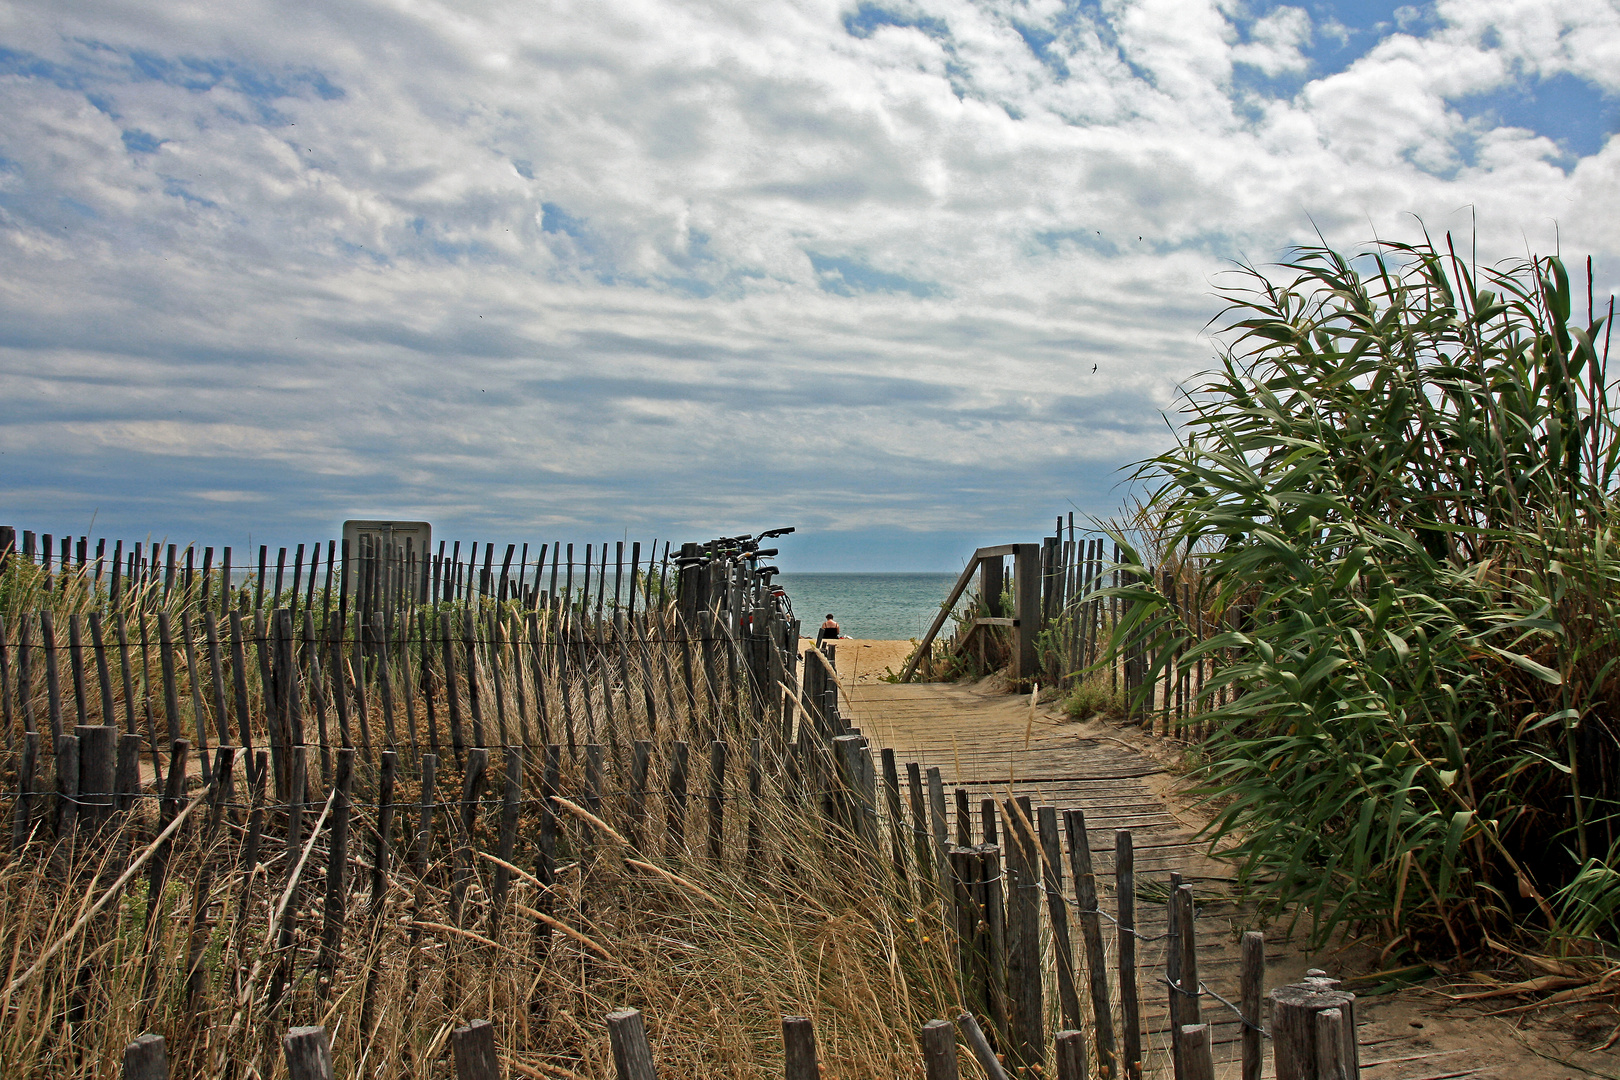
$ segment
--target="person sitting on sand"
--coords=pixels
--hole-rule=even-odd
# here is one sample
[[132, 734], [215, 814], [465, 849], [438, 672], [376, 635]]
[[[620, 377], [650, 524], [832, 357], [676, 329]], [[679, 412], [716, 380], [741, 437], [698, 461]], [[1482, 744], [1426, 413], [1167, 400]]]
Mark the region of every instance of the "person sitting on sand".
[[832, 613], [828, 613], [824, 622], [819, 629], [817, 639], [818, 646], [823, 640], [832, 639], [837, 639], [841, 637], [841, 630]]

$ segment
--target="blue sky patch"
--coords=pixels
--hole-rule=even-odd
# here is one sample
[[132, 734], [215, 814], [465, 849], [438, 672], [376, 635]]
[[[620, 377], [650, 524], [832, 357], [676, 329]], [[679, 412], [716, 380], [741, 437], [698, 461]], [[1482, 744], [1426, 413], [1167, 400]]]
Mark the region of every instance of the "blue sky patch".
[[1065, 59], [1050, 47], [1057, 41], [1057, 35], [1041, 27], [1026, 24], [1014, 19], [1011, 24], [1035, 57], [1060, 81], [1068, 78], [1070, 73]]
[[167, 141], [149, 133], [138, 129], [128, 129], [121, 133], [124, 146], [130, 152], [134, 154], [154, 154]]
[[903, 13], [863, 0], [854, 12], [846, 13], [843, 18], [844, 29], [852, 36], [859, 38], [868, 38], [881, 27], [914, 28], [937, 40], [948, 38], [950, 34], [947, 22], [939, 17]]
[[554, 203], [543, 202], [541, 230], [546, 233], [567, 235], [578, 240], [586, 238], [587, 232], [584, 220], [570, 214]]
[[938, 285], [879, 270], [857, 259], [833, 256], [826, 256], [806, 252], [818, 277], [819, 286], [825, 291], [846, 297], [872, 292], [905, 293], [921, 298], [937, 295], [940, 291]]
[[1620, 130], [1620, 99], [1605, 94], [1600, 87], [1571, 75], [1561, 73], [1547, 79], [1524, 80], [1484, 95], [1474, 96], [1457, 101], [1456, 106], [1467, 118], [1484, 120], [1490, 127], [1509, 126], [1531, 130], [1556, 142], [1571, 161], [1600, 153], [1610, 136]]

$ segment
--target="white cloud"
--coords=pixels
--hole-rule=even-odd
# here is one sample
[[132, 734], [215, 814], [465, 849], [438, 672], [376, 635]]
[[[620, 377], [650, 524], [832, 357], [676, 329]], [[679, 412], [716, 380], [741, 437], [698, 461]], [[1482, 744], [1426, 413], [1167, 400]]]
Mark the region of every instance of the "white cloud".
[[[1603, 266], [1620, 248], [1612, 197], [1620, 147], [1563, 167], [1548, 138], [1464, 117], [1455, 103], [1527, 77], [1564, 73], [1612, 88], [1620, 32], [1609, 4], [1445, 3], [1333, 73], [1312, 69], [1312, 40], [1347, 40], [1344, 24], [1289, 5], [1255, 11], [1199, 0], [1107, 0], [1090, 16], [1053, 0], [571, 4], [21, 4], [0, 19], [0, 453], [40, 496], [12, 500], [18, 517], [58, 512], [63, 491], [142, 531], [165, 505], [206, 529], [265, 529], [262, 498], [302, 528], [323, 528], [361, 505], [434, 514], [442, 529], [655, 523], [721, 530], [789, 512], [811, 526], [1007, 529], [1073, 497], [1109, 509], [1108, 467], [1164, 444], [1159, 410], [1209, 353], [1210, 283], [1232, 257], [1268, 260], [1321, 227], [1338, 243], [1411, 231], [1410, 212], [1442, 229], [1475, 206], [1486, 253], [1589, 243]], [[1244, 71], [1299, 88], [1256, 91]]]

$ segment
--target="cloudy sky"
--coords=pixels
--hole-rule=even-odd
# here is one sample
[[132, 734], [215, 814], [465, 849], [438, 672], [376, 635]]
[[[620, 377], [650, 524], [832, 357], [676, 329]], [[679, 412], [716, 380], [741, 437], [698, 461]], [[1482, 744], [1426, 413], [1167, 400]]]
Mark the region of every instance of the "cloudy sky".
[[44, 531], [243, 545], [324, 539], [345, 516], [426, 517], [441, 537], [527, 541], [704, 537], [793, 523], [789, 569], [955, 569], [972, 544], [1035, 538], [1061, 512], [1106, 514], [1120, 501], [1118, 466], [1165, 446], [1175, 388], [1209, 362], [1213, 289], [1232, 260], [1272, 261], [1319, 229], [1336, 244], [1454, 228], [1477, 235], [1487, 260], [1555, 250], [1596, 260], [1600, 297], [1620, 279], [1620, 11], [1617, 0], [1452, 0], [1423, 4], [1247, 0], [601, 0], [15, 2], [0, 5], [0, 522]]

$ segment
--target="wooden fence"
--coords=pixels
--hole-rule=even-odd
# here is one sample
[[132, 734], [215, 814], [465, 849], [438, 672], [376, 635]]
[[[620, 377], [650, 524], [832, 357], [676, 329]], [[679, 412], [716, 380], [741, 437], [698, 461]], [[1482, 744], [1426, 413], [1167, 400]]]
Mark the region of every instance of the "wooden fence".
[[[1014, 1070], [1090, 1068], [1102, 1077], [1143, 1076], [1132, 834], [1114, 834], [1117, 911], [1102, 910], [1084, 814], [1023, 799], [985, 800], [976, 837], [965, 789], [948, 805], [941, 771], [902, 763], [842, 720], [833, 650], [798, 653], [798, 633], [745, 552], [692, 544], [652, 566], [618, 561], [611, 601], [601, 559], [575, 589], [571, 547], [560, 593], [555, 546], [548, 589], [526, 558], [498, 570], [446, 557], [412, 576], [402, 557], [360, 552], [349, 597], [327, 547], [326, 586], [281, 571], [264, 607], [265, 572], [239, 584], [228, 569], [181, 555], [96, 562], [83, 542], [67, 564], [24, 555], [5, 570], [8, 593], [39, 605], [0, 628], [0, 700], [10, 756], [12, 862], [35, 860], [55, 880], [94, 883], [75, 924], [30, 952], [19, 935], [0, 1011], [81, 937], [113, 934], [106, 912], [136, 880], [146, 883], [145, 935], [167, 919], [184, 923], [187, 998], [228, 1000], [231, 1020], [187, 1052], [222, 1074], [259, 1018], [317, 1016], [341, 984], [361, 997], [362, 1033], [376, 1007], [376, 957], [385, 937], [471, 941], [491, 964], [543, 964], [563, 950], [588, 965], [606, 954], [583, 919], [591, 871], [580, 868], [578, 909], [557, 904], [560, 865], [584, 866], [613, 844], [650, 880], [704, 892], [670, 867], [698, 865], [793, 877], [806, 855], [776, 837], [816, 836], [815, 855], [851, 878], [868, 878], [937, 927], [964, 1011], [963, 1032], [989, 1076], [997, 1054]], [[1244, 1000], [1218, 1007], [1198, 977], [1192, 887], [1172, 880], [1167, 970], [1155, 993], [1168, 994], [1177, 1074], [1198, 1080], [1209, 1051], [1203, 1009], [1231, 1007], [1245, 1024], [1243, 1077], [1259, 1076], [1264, 965], [1257, 934], [1245, 949]], [[535, 927], [527, 954], [500, 943], [500, 924], [519, 917]], [[410, 896], [403, 925], [388, 927], [378, 916], [388, 895]], [[299, 1041], [287, 1064], [322, 1056]], [[414, 596], [389, 585], [398, 579], [426, 583]], [[1350, 996], [1343, 995], [1343, 1026], [1354, 1035]], [[1313, 1026], [1300, 1044], [1314, 1053], [1321, 1040]], [[210, 898], [234, 897], [234, 919]]]
[[[1230, 700], [1225, 686], [1205, 696], [1206, 679], [1216, 670], [1213, 656], [1188, 662], [1182, 659], [1200, 642], [1223, 629], [1205, 609], [1193, 566], [1149, 567], [1140, 575], [1122, 566], [1120, 546], [1109, 536], [1076, 531], [1073, 515], [1040, 542], [977, 548], [930, 628], [901, 671], [902, 682], [927, 669], [933, 660], [933, 644], [976, 577], [979, 586], [971, 598], [978, 611], [959, 615], [956, 631], [945, 647], [947, 654], [974, 659], [981, 674], [1004, 665], [1013, 677], [1066, 691], [1086, 678], [1102, 680], [1132, 718], [1150, 732], [1197, 741], [1209, 733], [1201, 714]], [[1155, 651], [1143, 634], [1111, 645], [1113, 628], [1130, 620], [1129, 604], [1116, 591], [1147, 584], [1169, 601], [1185, 640], [1172, 651]], [[1004, 588], [1011, 586], [1012, 610], [1005, 610]]]

